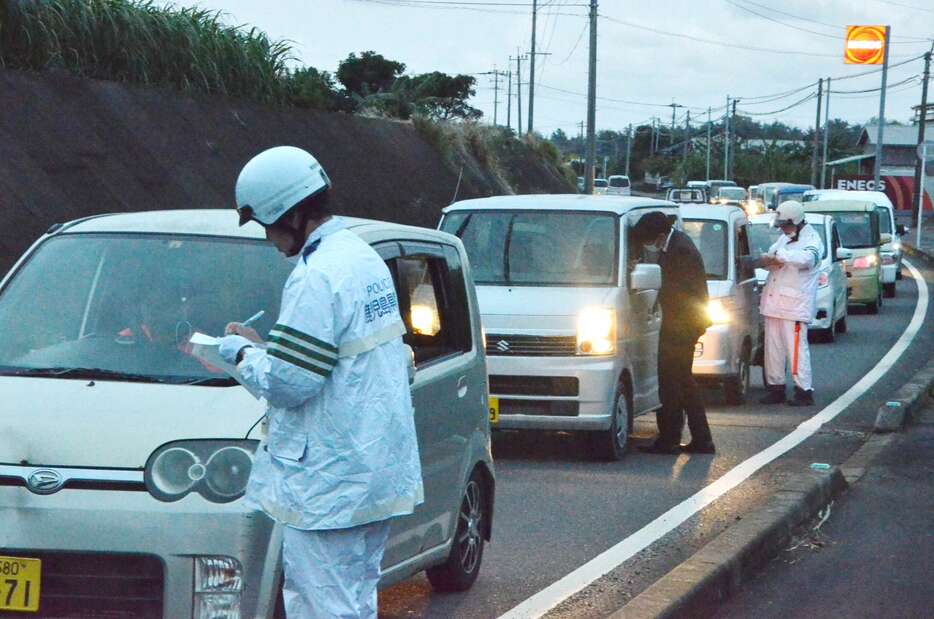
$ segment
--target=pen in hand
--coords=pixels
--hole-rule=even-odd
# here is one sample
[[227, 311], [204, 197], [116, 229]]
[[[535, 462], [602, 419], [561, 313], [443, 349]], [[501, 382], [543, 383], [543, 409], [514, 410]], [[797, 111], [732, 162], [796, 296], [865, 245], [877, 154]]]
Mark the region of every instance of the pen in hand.
[[264, 316], [265, 312], [264, 310], [261, 310], [249, 318], [245, 321], [240, 324], [245, 327], [257, 321]]

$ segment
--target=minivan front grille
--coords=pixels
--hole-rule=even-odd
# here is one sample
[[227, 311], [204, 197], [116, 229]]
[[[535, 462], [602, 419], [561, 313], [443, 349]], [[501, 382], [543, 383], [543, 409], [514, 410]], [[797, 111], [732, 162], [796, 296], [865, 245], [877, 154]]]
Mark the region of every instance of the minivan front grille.
[[518, 376], [500, 375], [489, 375], [489, 381], [490, 393], [496, 395], [554, 396], [572, 397], [579, 395], [579, 379], [575, 377]]
[[486, 354], [492, 356], [575, 356], [577, 349], [577, 341], [575, 336], [546, 336], [524, 335], [507, 335], [487, 334], [486, 339]]
[[0, 555], [41, 559], [41, 587], [39, 612], [28, 617], [89, 619], [94, 618], [119, 619], [123, 618], [162, 619], [163, 613], [164, 568], [160, 559], [151, 555], [139, 555], [12, 550], [0, 549]]

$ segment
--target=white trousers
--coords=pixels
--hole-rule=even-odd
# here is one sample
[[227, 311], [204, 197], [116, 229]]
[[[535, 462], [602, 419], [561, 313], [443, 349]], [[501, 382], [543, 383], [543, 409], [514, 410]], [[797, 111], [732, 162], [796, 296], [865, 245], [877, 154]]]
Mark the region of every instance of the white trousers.
[[380, 567], [390, 528], [390, 519], [346, 529], [328, 530], [301, 530], [286, 526], [283, 533], [284, 605], [288, 619], [377, 619], [377, 587], [380, 577]]
[[[808, 340], [808, 327], [807, 323], [764, 316], [765, 340], [765, 375], [768, 385], [785, 385], [786, 369], [790, 369], [794, 384], [802, 390], [812, 390], [812, 374]], [[796, 337], [796, 325], [800, 326]]]

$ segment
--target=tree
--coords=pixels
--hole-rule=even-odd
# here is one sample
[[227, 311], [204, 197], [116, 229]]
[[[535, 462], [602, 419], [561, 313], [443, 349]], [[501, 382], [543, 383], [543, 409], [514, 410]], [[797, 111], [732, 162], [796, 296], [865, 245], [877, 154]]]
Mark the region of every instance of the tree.
[[430, 73], [418, 75], [408, 78], [404, 78], [413, 92], [416, 107], [419, 112], [435, 120], [450, 120], [454, 118], [469, 120], [478, 120], [482, 115], [481, 111], [467, 104], [467, 100], [476, 94], [475, 87], [476, 79], [472, 76], [462, 74], [454, 76], [435, 71]]
[[405, 64], [387, 59], [383, 56], [373, 51], [366, 51], [361, 53], [359, 57], [354, 53], [349, 54], [347, 58], [340, 63], [336, 75], [338, 81], [343, 85], [347, 92], [362, 97], [381, 92], [388, 91], [396, 80], [405, 70]]
[[326, 71], [319, 71], [312, 67], [307, 67], [296, 70], [288, 75], [287, 83], [287, 97], [290, 104], [325, 111], [346, 111], [353, 106], [346, 97], [337, 92], [332, 75]]

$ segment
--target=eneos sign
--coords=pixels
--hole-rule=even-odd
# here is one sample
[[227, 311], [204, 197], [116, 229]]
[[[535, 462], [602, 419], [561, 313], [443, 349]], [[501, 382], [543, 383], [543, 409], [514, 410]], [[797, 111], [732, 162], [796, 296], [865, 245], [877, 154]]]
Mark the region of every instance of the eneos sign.
[[845, 64], [883, 64], [885, 52], [885, 46], [886, 26], [847, 26], [845, 49]]

